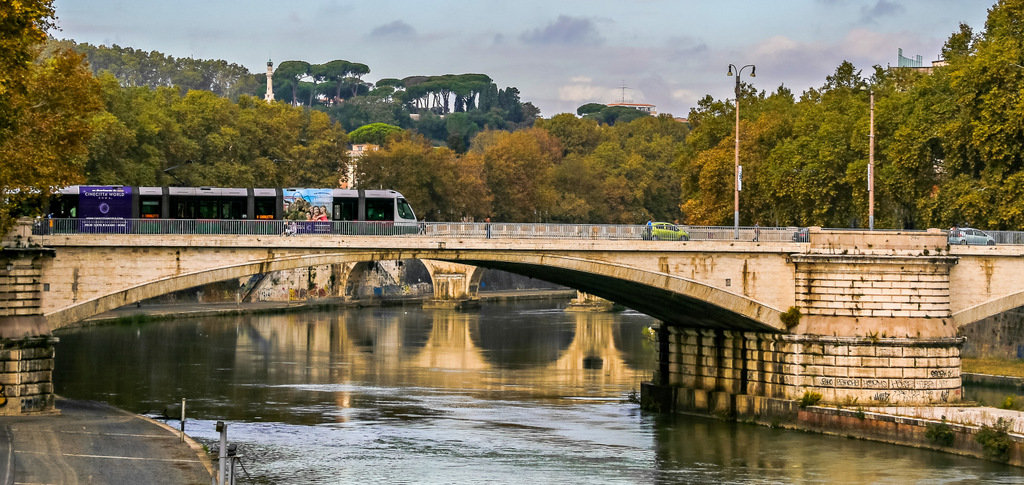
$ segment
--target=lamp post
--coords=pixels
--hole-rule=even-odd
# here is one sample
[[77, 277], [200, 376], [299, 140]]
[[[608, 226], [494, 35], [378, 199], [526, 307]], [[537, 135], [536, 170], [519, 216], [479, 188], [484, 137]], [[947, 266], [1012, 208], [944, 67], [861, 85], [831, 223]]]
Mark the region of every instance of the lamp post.
[[874, 130], [874, 99], [873, 90], [869, 90], [870, 121], [869, 136], [869, 151], [868, 176], [869, 213], [869, 230], [874, 230], [874, 187], [873, 178], [875, 137]]
[[734, 177], [734, 239], [739, 239], [739, 194], [742, 185], [739, 161], [739, 148], [740, 144], [739, 127], [739, 100], [741, 92], [741, 85], [740, 76], [742, 71], [749, 67], [751, 77], [756, 77], [756, 67], [753, 65], [745, 65], [739, 68], [732, 64], [728, 65], [728, 76], [732, 76], [735, 69], [735, 105], [736, 117], [735, 140]]

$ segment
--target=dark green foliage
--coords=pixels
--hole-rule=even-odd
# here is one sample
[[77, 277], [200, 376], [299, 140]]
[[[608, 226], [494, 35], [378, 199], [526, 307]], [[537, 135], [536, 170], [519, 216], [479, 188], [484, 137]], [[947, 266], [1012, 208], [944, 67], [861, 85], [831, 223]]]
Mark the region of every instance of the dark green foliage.
[[801, 316], [799, 308], [795, 306], [788, 308], [788, 310], [780, 315], [780, 319], [787, 329], [791, 329], [797, 326], [799, 323]]
[[986, 456], [994, 460], [1005, 462], [1009, 460], [1009, 455], [1012, 442], [1008, 434], [1009, 430], [1012, 425], [1012, 421], [1004, 418], [998, 418], [996, 423], [993, 426], [983, 425], [979, 431], [975, 434], [975, 440], [981, 444]]
[[801, 398], [799, 402], [800, 407], [804, 408], [806, 407], [815, 405], [820, 402], [823, 396], [819, 393], [811, 391], [806, 391]]
[[933, 423], [928, 425], [926, 432], [926, 438], [932, 443], [939, 446], [951, 446], [954, 442], [955, 438], [955, 434], [945, 420], [944, 418], [941, 423]]

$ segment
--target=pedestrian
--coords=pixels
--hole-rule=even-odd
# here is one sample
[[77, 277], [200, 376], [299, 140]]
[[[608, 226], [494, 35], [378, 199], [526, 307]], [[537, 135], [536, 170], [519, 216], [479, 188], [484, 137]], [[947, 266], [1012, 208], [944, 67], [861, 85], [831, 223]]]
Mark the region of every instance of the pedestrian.
[[755, 223], [754, 230], [754, 236], [753, 241], [758, 243], [759, 239], [760, 231], [760, 226], [759, 221]]
[[644, 239], [651, 240], [653, 237], [653, 220], [649, 219], [646, 224], [645, 235]]
[[491, 218], [488, 216], [484, 219], [485, 225], [486, 238], [489, 239], [491, 238]]

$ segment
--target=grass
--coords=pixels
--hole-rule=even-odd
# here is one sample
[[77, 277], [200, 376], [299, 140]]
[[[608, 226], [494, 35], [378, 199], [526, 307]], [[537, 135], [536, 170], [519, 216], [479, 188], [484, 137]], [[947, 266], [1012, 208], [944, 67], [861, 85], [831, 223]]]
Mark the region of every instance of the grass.
[[1012, 359], [988, 359], [962, 358], [962, 372], [1005, 376], [1020, 377], [1024, 378], [1024, 360]]

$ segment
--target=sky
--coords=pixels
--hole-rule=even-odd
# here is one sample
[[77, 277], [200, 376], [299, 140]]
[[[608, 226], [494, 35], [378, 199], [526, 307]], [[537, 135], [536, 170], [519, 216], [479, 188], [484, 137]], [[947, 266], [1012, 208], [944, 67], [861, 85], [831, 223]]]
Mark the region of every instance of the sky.
[[256, 0], [54, 0], [59, 30], [51, 33], [55, 38], [157, 51], [173, 56], [223, 60], [245, 66], [254, 73], [265, 72], [267, 61], [302, 60], [317, 64], [340, 58], [370, 66], [366, 81], [421, 75], [484, 73], [500, 87], [518, 87], [522, 100], [534, 103], [545, 117], [572, 111], [587, 103], [633, 102], [654, 104], [658, 112], [683, 117], [707, 94], [719, 99], [732, 99], [735, 78], [727, 76], [728, 65], [756, 65], [756, 76], [744, 69], [741, 80], [769, 93], [783, 85], [798, 94], [823, 82], [846, 59], [868, 76], [873, 65], [896, 65], [899, 47], [907, 57], [922, 56], [926, 64], [937, 59], [944, 41], [964, 22], [979, 33], [994, 0], [560, 0], [378, 0], [374, 1], [318, 0], [291, 2]]

